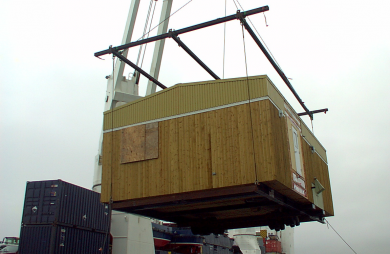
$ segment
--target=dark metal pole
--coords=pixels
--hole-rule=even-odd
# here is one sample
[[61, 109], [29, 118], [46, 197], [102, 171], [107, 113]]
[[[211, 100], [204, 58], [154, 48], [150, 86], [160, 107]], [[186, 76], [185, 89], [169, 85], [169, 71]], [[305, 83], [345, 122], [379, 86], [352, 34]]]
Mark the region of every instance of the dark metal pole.
[[304, 105], [304, 103], [296, 92], [286, 76], [276, 63], [263, 45], [258, 38], [254, 32], [243, 17], [242, 16], [241, 21], [245, 28], [254, 40], [259, 47], [280, 76], [285, 83], [294, 95], [300, 104], [306, 112], [306, 114], [310, 116], [311, 119], [313, 119], [313, 115], [309, 109]]
[[207, 71], [210, 75], [216, 79], [220, 79], [219, 76], [218, 76], [206, 65], [187, 47], [180, 39], [180, 38], [175, 35], [172, 35], [172, 37], [179, 45], [181, 47], [190, 55], [193, 59]]
[[110, 52], [111, 53], [116, 56], [127, 64], [129, 65], [140, 73], [146, 77], [161, 88], [164, 89], [168, 88], [165, 86], [157, 80], [147, 73], [142, 69], [133, 63], [113, 48], [109, 48]]
[[[310, 114], [320, 113], [324, 112], [325, 114], [328, 110], [328, 108], [323, 109], [318, 110], [310, 111]], [[302, 116], [307, 115], [309, 114], [306, 112], [302, 112], [304, 113], [298, 113], [298, 116]]]
[[[238, 19], [255, 14], [270, 10], [268, 6], [261, 7], [244, 12], [235, 14], [221, 18], [195, 25], [185, 28], [174, 31], [174, 34], [177, 35], [204, 28], [233, 20]], [[129, 43], [119, 46], [112, 48], [117, 51], [125, 49], [143, 44], [171, 37], [171, 33], [166, 33], [160, 35]], [[94, 53], [96, 57], [111, 53], [110, 49], [109, 49]]]

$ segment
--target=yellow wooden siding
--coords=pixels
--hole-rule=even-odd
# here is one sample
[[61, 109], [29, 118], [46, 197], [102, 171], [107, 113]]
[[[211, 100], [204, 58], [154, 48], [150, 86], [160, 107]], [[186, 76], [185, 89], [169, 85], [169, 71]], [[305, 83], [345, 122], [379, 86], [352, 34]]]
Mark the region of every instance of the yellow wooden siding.
[[309, 144], [302, 139], [303, 154], [304, 160], [305, 169], [306, 177], [306, 187], [308, 191], [308, 198], [313, 204], [313, 195], [311, 189], [311, 183], [313, 183], [315, 178], [317, 178], [319, 182], [323, 185], [325, 189], [322, 193], [323, 194], [324, 208], [328, 216], [330, 215], [334, 215], [332, 198], [330, 182], [328, 168], [327, 164], [314, 152], [313, 154]]
[[284, 105], [285, 101], [284, 98], [280, 92], [272, 82], [271, 80], [267, 79], [267, 89], [268, 95], [278, 108], [282, 110], [284, 109]]
[[[120, 164], [120, 141], [121, 131], [116, 131], [104, 134], [103, 166], [103, 173], [102, 201], [107, 201], [110, 183], [112, 178], [112, 197], [114, 201], [162, 195], [256, 183], [256, 177], [259, 182], [268, 182], [277, 181], [282, 187], [277, 189], [291, 189], [291, 178], [286, 119], [280, 116], [277, 108], [268, 100], [255, 102], [187, 116], [159, 122], [159, 158], [146, 161], [134, 162], [126, 164]], [[109, 165], [111, 149], [114, 148], [113, 164]], [[252, 132], [251, 123], [253, 123], [253, 137]], [[113, 138], [114, 144], [110, 143]]]
[[[253, 128], [256, 157], [256, 166], [258, 174], [258, 181], [266, 183], [277, 190], [287, 189], [291, 189], [290, 153], [289, 155], [288, 143], [286, 119], [283, 117], [279, 117], [279, 111], [270, 101], [267, 100], [251, 103], [253, 122]], [[276, 180], [279, 184], [276, 186], [271, 183]]]
[[138, 123], [187, 113], [225, 105], [248, 100], [248, 85], [251, 99], [263, 97], [268, 94], [268, 83], [270, 82], [267, 76], [258, 76], [254, 77], [234, 79], [202, 82], [185, 84], [179, 84], [159, 92], [133, 102], [126, 104], [111, 111], [104, 112], [104, 130], [125, 126]]
[[[159, 121], [158, 140], [158, 159], [120, 164], [120, 155], [121, 130], [105, 133], [103, 141], [103, 163], [102, 202], [108, 202], [111, 196], [114, 201], [118, 201], [233, 186], [262, 182], [281, 193], [301, 202], [309, 201], [292, 190], [291, 159], [288, 137], [287, 117], [280, 117], [279, 110], [288, 107], [302, 128], [302, 134], [321, 156], [326, 161], [326, 151], [266, 76], [255, 77], [203, 82], [188, 84], [180, 84], [105, 113], [104, 124], [106, 130], [178, 115], [221, 106], [248, 100], [248, 87], [251, 100], [269, 96], [272, 102], [268, 99], [208, 111]], [[325, 210], [331, 214], [333, 210], [327, 166], [318, 155], [307, 152], [307, 143], [303, 140], [302, 145], [304, 156], [303, 162], [306, 173], [306, 188], [309, 200], [313, 202], [310, 183], [313, 177], [317, 177], [321, 183], [328, 184], [328, 193], [324, 194]], [[115, 119], [110, 119], [113, 113]], [[310, 170], [306, 171], [307, 166]]]
[[302, 120], [301, 122], [302, 134], [305, 139], [309, 142], [312, 147], [313, 145], [316, 151], [327, 164], [327, 162], [326, 150], [325, 149], [313, 134], [305, 124]]

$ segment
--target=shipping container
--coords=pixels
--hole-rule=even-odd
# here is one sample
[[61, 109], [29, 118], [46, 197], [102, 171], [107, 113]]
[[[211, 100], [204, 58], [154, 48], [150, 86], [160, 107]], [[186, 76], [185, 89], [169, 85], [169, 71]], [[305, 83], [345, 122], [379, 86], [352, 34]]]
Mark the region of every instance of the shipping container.
[[100, 194], [95, 192], [69, 183], [61, 180], [50, 180], [46, 181], [41, 181], [27, 182], [22, 222], [23, 225], [50, 224], [58, 224], [104, 232], [109, 231], [110, 222], [108, 205], [100, 203]]
[[[104, 113], [102, 196], [102, 202], [108, 203], [111, 199], [113, 209], [176, 222], [180, 225], [193, 227], [198, 234], [206, 234], [211, 227], [216, 233], [222, 233], [223, 229], [259, 226], [269, 226], [274, 229], [280, 229], [287, 225], [294, 226], [306, 221], [322, 221], [324, 216], [333, 216], [333, 205], [326, 153], [325, 149], [268, 77], [260, 76], [182, 84], [177, 85], [108, 111]], [[206, 229], [197, 227], [207, 225]]]
[[269, 253], [282, 253], [282, 251], [281, 242], [277, 240], [267, 240], [266, 242], [265, 249], [266, 247], [266, 252]]
[[109, 243], [110, 235], [102, 233], [64, 226], [54, 225], [23, 225], [21, 228], [19, 250], [19, 254], [94, 254], [109, 253]]

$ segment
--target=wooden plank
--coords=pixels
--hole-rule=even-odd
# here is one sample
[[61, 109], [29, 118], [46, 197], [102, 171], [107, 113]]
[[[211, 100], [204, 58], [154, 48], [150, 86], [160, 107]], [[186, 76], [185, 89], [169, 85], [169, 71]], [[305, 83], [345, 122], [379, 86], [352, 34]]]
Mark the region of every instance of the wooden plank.
[[188, 182], [188, 174], [190, 170], [187, 165], [186, 162], [188, 158], [188, 152], [187, 143], [185, 137], [185, 126], [184, 119], [187, 119], [185, 118], [177, 118], [178, 134], [178, 170], [183, 171], [181, 184], [184, 192], [189, 190]]
[[[257, 104], [259, 109], [258, 120], [258, 127], [254, 126], [254, 133], [256, 133], [257, 140], [256, 140], [255, 144], [259, 144], [254, 147], [258, 150], [256, 154], [258, 154], [256, 162], [258, 170], [258, 181], [262, 182], [269, 181], [273, 180], [273, 177], [271, 165], [270, 146], [269, 119], [270, 119], [266, 101], [260, 101], [254, 104]], [[256, 119], [256, 117], [253, 118]]]
[[162, 139], [161, 138], [162, 146], [161, 154], [162, 154], [161, 158], [162, 168], [162, 176], [163, 176], [160, 180], [165, 184], [161, 186], [160, 193], [162, 195], [170, 193], [174, 193], [171, 190], [171, 183], [170, 179], [171, 175], [171, 171], [169, 170], [170, 166], [170, 160], [169, 133], [169, 127], [170, 129], [169, 121], [162, 121], [164, 122], [160, 122], [161, 128], [160, 132]]
[[110, 202], [111, 192], [111, 183], [112, 179], [111, 175], [112, 173], [111, 169], [112, 149], [112, 133], [105, 133], [103, 137], [103, 144], [102, 165], [102, 173], [101, 198], [101, 202], [106, 203]]
[[206, 171], [207, 180], [205, 181], [206, 187], [207, 189], [211, 189], [213, 185], [212, 178], [212, 162], [213, 158], [212, 157], [212, 142], [211, 137], [212, 137], [211, 133], [212, 125], [211, 127], [213, 117], [213, 113], [208, 111], [205, 115], [206, 120], [205, 121], [205, 122], [207, 129], [205, 133], [206, 146], [205, 151], [206, 164], [207, 172]]
[[121, 199], [121, 191], [122, 193], [124, 187], [123, 182], [123, 180], [121, 176], [121, 168], [119, 167], [120, 153], [120, 147], [121, 131], [116, 131], [114, 132], [113, 133], [113, 147], [112, 145], [113, 150], [112, 169], [112, 180], [113, 178], [112, 184], [113, 188], [112, 189], [112, 199], [114, 200]]
[[308, 192], [308, 198], [313, 204], [313, 195], [311, 189], [311, 183], [314, 182], [314, 178], [317, 178], [324, 187], [326, 189], [321, 193], [323, 194], [324, 208], [325, 212], [326, 210], [327, 215], [334, 215], [333, 204], [331, 190], [329, 175], [328, 168], [327, 164], [314, 152], [313, 154], [309, 144], [302, 139], [303, 155], [306, 172], [306, 187], [309, 191]]
[[275, 163], [276, 165], [275, 170], [276, 175], [275, 179], [277, 180], [285, 186], [285, 189], [291, 189], [291, 181], [290, 158], [290, 154], [288, 148], [289, 143], [288, 142], [288, 135], [287, 137], [288, 132], [285, 117], [279, 117], [279, 110], [271, 104], [271, 111], [272, 117], [271, 123], [275, 132], [274, 136], [275, 152], [274, 150], [275, 158]]
[[178, 145], [177, 124], [177, 119], [170, 119], [172, 120], [168, 120], [169, 124], [169, 137], [168, 141], [170, 153], [169, 154], [170, 161], [168, 170], [170, 171], [171, 175], [171, 179], [168, 180], [168, 183], [172, 186], [170, 186], [172, 193], [179, 193], [181, 190], [181, 178], [182, 174], [179, 170], [178, 165]]
[[229, 124], [230, 125], [229, 132], [232, 142], [230, 146], [231, 157], [230, 164], [231, 166], [229, 172], [229, 177], [231, 180], [231, 185], [240, 185], [242, 177], [243, 171], [240, 164], [241, 163], [240, 156], [240, 149], [242, 149], [239, 138], [238, 117], [238, 112], [237, 107], [231, 107], [229, 111], [230, 115]]

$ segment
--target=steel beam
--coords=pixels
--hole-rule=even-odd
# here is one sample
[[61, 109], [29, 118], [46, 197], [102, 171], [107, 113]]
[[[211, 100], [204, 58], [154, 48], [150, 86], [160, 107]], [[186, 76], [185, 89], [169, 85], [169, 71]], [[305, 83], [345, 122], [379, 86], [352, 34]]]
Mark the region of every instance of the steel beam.
[[[174, 31], [174, 34], [177, 36], [181, 34], [193, 31], [212, 26], [230, 21], [237, 19], [246, 18], [244, 17], [252, 15], [270, 10], [268, 6], [264, 6], [258, 8], [243, 12], [238, 13], [228, 16], [199, 24], [195, 25], [185, 28]], [[123, 50], [132, 47], [159, 40], [171, 37], [172, 33], [167, 33], [129, 43], [119, 46], [112, 48], [118, 51]], [[112, 53], [109, 49], [101, 51], [97, 52], [94, 54], [96, 57]]]
[[120, 54], [119, 52], [112, 48], [110, 50], [113, 55], [114, 55], [133, 68], [146, 77], [157, 85], [163, 89], [168, 88], [165, 86], [157, 80], [151, 76], [142, 69], [133, 63], [125, 57]]
[[205, 64], [186, 46], [181, 40], [181, 39], [174, 34], [173, 33], [172, 37], [178, 44], [184, 50], [200, 65], [215, 79], [220, 79], [219, 76], [218, 76]]
[[284, 73], [279, 67], [268, 52], [261, 42], [252, 29], [246, 21], [244, 17], [240, 18], [240, 19], [243, 25], [248, 32], [262, 51], [271, 64], [275, 69], [285, 83], [298, 101], [303, 108], [306, 112], [306, 114], [310, 116], [311, 119], [313, 119], [313, 115], [309, 109], [304, 105], [304, 103], [299, 96], [293, 87]]
[[[320, 113], [324, 112], [325, 114], [328, 110], [328, 108], [324, 108], [326, 109], [314, 110], [315, 111], [310, 111], [311, 114]], [[306, 112], [302, 112], [304, 113], [298, 113], [298, 116], [308, 115], [308, 113]]]
[[259, 184], [261, 185], [258, 185], [258, 190], [256, 191], [260, 196], [264, 197], [273, 202], [280, 205], [285, 208], [298, 213], [299, 215], [306, 216], [311, 219], [311, 220], [321, 222], [319, 223], [324, 223], [323, 217], [321, 216], [314, 216], [300, 209], [296, 205], [296, 203], [290, 200], [284, 196], [273, 190], [263, 184]]

